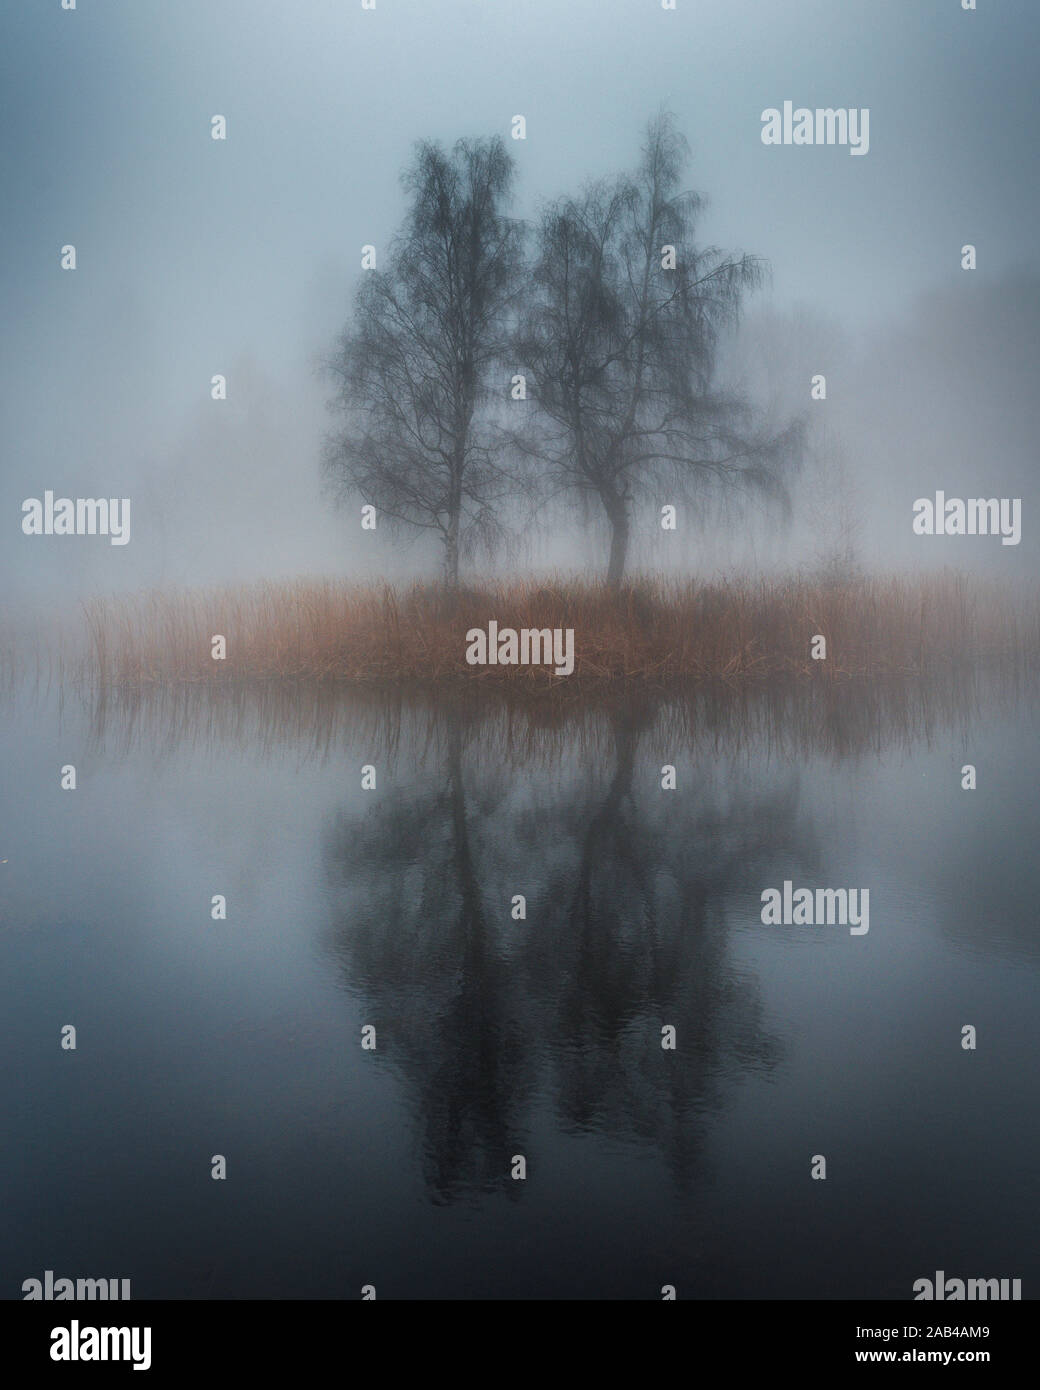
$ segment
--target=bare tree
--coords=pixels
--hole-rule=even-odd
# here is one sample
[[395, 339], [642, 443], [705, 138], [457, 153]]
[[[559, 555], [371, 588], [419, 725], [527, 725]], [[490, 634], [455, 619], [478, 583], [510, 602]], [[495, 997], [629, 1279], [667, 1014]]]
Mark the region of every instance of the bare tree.
[[446, 581], [456, 587], [461, 553], [482, 543], [490, 550], [502, 532], [496, 505], [511, 489], [500, 432], [487, 406], [489, 379], [513, 328], [509, 317], [520, 279], [523, 227], [503, 214], [513, 184], [513, 161], [498, 137], [488, 140], [461, 140], [448, 155], [435, 143], [420, 143], [403, 181], [411, 200], [406, 226], [390, 248], [388, 269], [367, 271], [356, 296], [354, 319], [329, 366], [340, 384], [333, 406], [345, 416], [345, 428], [326, 443], [325, 471], [342, 497], [356, 493], [394, 522], [434, 532], [442, 542]]
[[743, 293], [759, 284], [763, 270], [758, 260], [695, 245], [694, 233], [704, 202], [700, 194], [679, 191], [687, 144], [664, 113], [649, 124], [638, 173], [591, 185], [579, 198], [565, 198], [550, 206], [542, 219], [532, 296], [517, 346], [533, 375], [532, 394], [540, 406], [541, 431], [527, 446], [545, 462], [553, 496], [562, 493], [601, 503], [612, 533], [607, 581], [615, 589], [622, 583], [629, 544], [632, 505], [639, 492], [669, 487], [683, 497], [701, 484], [713, 482], [746, 488], [783, 501], [782, 466], [797, 457], [802, 433], [797, 421], [777, 435], [756, 434], [747, 402], [714, 389], [713, 377], [720, 332], [739, 315]]

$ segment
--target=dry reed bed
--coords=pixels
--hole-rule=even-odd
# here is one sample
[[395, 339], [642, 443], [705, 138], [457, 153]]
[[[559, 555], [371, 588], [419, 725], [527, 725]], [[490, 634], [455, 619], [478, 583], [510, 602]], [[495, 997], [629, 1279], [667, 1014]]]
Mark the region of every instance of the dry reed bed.
[[[705, 679], [901, 677], [996, 665], [1032, 668], [1040, 651], [1040, 608], [1034, 595], [1013, 597], [995, 585], [946, 572], [932, 577], [872, 579], [835, 584], [799, 579], [771, 583], [635, 581], [616, 596], [598, 584], [568, 581], [511, 584], [450, 594], [422, 584], [401, 590], [323, 581], [300, 581], [213, 591], [158, 592], [131, 599], [94, 601], [86, 606], [88, 650], [81, 672], [94, 684], [125, 687], [247, 679], [331, 679], [358, 684], [507, 685], [516, 690], [579, 689], [610, 683], [663, 687]], [[574, 629], [574, 673], [562, 678], [546, 666], [467, 665], [466, 632], [495, 620], [501, 628]], [[216, 633], [227, 638], [227, 660], [212, 660], [211, 643]], [[811, 639], [819, 634], [827, 640], [827, 660], [810, 657]]]

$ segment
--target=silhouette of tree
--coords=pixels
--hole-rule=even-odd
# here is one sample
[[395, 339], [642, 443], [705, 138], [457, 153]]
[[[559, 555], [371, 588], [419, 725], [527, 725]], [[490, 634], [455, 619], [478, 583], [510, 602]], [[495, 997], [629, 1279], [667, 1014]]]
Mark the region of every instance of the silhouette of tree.
[[668, 485], [668, 498], [685, 495], [706, 482], [747, 489], [786, 504], [782, 472], [799, 457], [803, 430], [799, 420], [775, 434], [756, 433], [747, 401], [714, 389], [713, 379], [721, 330], [738, 317], [743, 294], [761, 283], [762, 263], [748, 255], [734, 256], [695, 243], [696, 226], [705, 202], [699, 194], [679, 190], [687, 147], [669, 115], [663, 113], [649, 124], [638, 173], [591, 185], [580, 197], [561, 199], [549, 207], [541, 222], [532, 289], [517, 347], [533, 374], [532, 396], [540, 408], [540, 426], [527, 445], [544, 462], [552, 496], [563, 494], [600, 503], [611, 530], [607, 582], [615, 589], [622, 583], [629, 546], [632, 505], [639, 493]]
[[449, 588], [457, 586], [461, 554], [475, 547], [493, 548], [503, 533], [497, 505], [515, 486], [505, 464], [505, 439], [488, 404], [490, 374], [507, 340], [522, 256], [523, 228], [503, 214], [513, 184], [513, 161], [498, 137], [487, 140], [460, 140], [448, 155], [435, 143], [421, 143], [402, 180], [412, 200], [405, 226], [390, 248], [388, 270], [367, 270], [357, 293], [353, 319], [328, 367], [340, 385], [332, 407], [346, 417], [344, 428], [326, 442], [324, 469], [341, 501], [357, 493], [393, 523], [436, 533], [443, 546], [444, 571]]

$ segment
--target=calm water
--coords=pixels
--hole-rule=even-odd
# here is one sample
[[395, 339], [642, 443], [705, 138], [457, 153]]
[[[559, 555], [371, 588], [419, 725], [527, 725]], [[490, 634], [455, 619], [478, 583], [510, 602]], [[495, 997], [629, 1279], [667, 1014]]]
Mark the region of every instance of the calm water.
[[[1027, 695], [890, 691], [704, 700], [684, 710], [580, 712], [558, 722], [522, 711], [443, 710], [304, 693], [196, 692], [137, 706], [13, 696], [3, 711], [0, 931], [3, 983], [2, 1295], [18, 1299], [26, 1277], [128, 1276], [134, 1298], [355, 1297], [370, 1283], [381, 1297], [656, 1298], [668, 1283], [683, 1297], [910, 1298], [917, 1277], [1021, 1277], [1025, 1299], [1040, 1292], [1037, 776], [1037, 729]], [[760, 924], [760, 893], [783, 883], [870, 889], [869, 932]], [[978, 790], [960, 790], [963, 763], [978, 766]], [[78, 789], [60, 790], [59, 767], [76, 765]], [[827, 1181], [810, 1180], [812, 1155], [826, 1155]], [[227, 1181], [210, 1179], [212, 1155], [227, 1156]], [[77, 1051], [60, 1049], [60, 1028], [77, 1026]], [[978, 1051], [961, 1050], [961, 1027], [978, 1028]], [[227, 896], [227, 921], [209, 915], [215, 893]], [[676, 766], [677, 790], [661, 790], [663, 764]], [[376, 767], [377, 790], [361, 790], [362, 765]], [[527, 1157], [526, 1181], [509, 1176], [515, 1154]], [[365, 1024], [377, 1028], [375, 1052], [360, 1047]], [[526, 896], [526, 921], [512, 919], [513, 895]], [[676, 1027], [676, 1051], [659, 1045], [667, 1024]]]

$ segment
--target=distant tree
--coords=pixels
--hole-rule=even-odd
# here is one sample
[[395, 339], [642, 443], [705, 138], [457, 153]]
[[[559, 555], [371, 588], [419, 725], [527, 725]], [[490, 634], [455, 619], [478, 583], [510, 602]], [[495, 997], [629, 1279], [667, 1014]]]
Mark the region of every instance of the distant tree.
[[715, 389], [713, 381], [721, 330], [738, 317], [744, 292], [760, 284], [763, 269], [758, 259], [695, 245], [694, 232], [705, 201], [696, 193], [679, 191], [688, 149], [668, 114], [650, 121], [638, 173], [591, 185], [579, 198], [564, 198], [549, 207], [541, 222], [531, 295], [517, 347], [533, 375], [531, 396], [538, 402], [541, 428], [528, 447], [543, 460], [552, 492], [594, 499], [604, 510], [611, 536], [607, 581], [615, 589], [622, 583], [629, 546], [632, 504], [640, 492], [685, 496], [706, 482], [737, 486], [784, 501], [783, 466], [798, 457], [802, 428], [797, 421], [777, 434], [755, 433], [748, 402]]
[[449, 154], [435, 143], [421, 142], [402, 180], [411, 200], [405, 226], [390, 248], [385, 270], [366, 270], [356, 296], [353, 318], [329, 366], [339, 383], [333, 406], [345, 417], [344, 429], [326, 442], [325, 472], [341, 497], [357, 494], [390, 521], [434, 532], [442, 542], [445, 577], [450, 588], [457, 586], [461, 553], [482, 544], [490, 549], [502, 532], [497, 505], [512, 489], [501, 435], [489, 404], [490, 376], [514, 328], [509, 317], [520, 280], [523, 226], [504, 215], [514, 176], [513, 161], [498, 138], [460, 141]]

